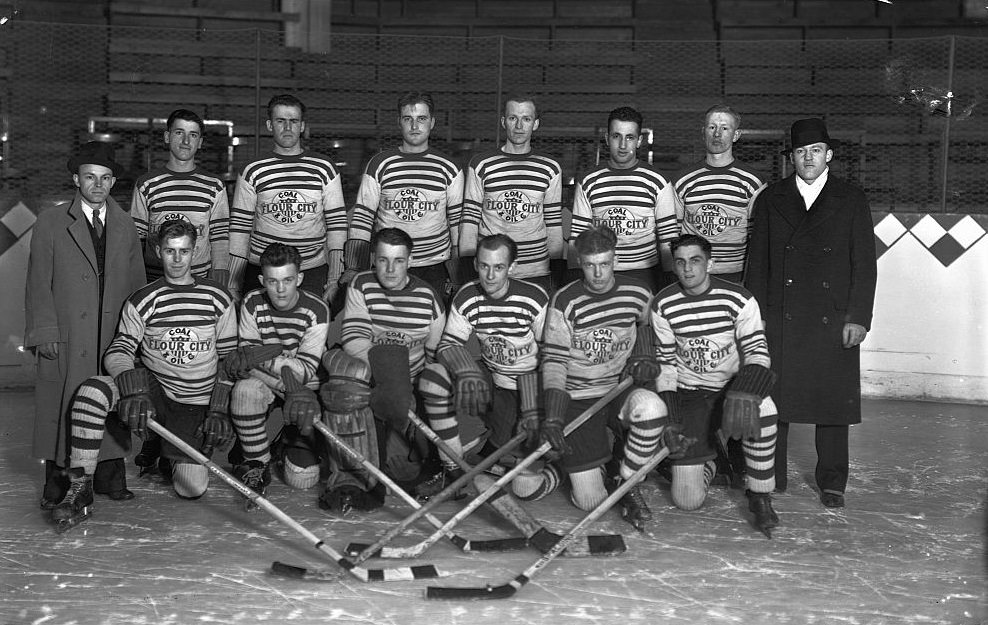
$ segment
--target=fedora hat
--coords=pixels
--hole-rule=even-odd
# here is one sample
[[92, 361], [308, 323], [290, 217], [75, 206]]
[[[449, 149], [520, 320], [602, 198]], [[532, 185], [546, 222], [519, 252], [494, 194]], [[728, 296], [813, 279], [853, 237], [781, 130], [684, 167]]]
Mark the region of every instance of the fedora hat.
[[75, 155], [70, 158], [67, 163], [67, 169], [73, 174], [77, 174], [80, 166], [86, 164], [98, 165], [106, 167], [110, 169], [115, 177], [121, 176], [125, 171], [123, 167], [114, 161], [113, 156], [113, 148], [109, 144], [97, 141], [93, 141], [82, 145]]
[[823, 120], [819, 118], [808, 118], [799, 120], [792, 124], [790, 132], [790, 145], [789, 150], [804, 146], [822, 142], [827, 144], [829, 148], [834, 148], [835, 142], [830, 138], [825, 124]]

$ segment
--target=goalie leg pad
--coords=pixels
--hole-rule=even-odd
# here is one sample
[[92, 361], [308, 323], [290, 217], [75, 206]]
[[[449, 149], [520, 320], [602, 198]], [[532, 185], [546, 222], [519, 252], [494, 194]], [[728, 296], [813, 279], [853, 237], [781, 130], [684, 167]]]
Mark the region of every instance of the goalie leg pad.
[[115, 405], [119, 398], [119, 393], [113, 379], [108, 376], [97, 376], [88, 379], [81, 384], [73, 398], [70, 411], [71, 427], [71, 467], [83, 467], [85, 475], [93, 475], [97, 466], [99, 450], [106, 430], [106, 419], [111, 407]]
[[207, 468], [199, 464], [186, 461], [178, 461], [173, 465], [172, 474], [173, 489], [178, 496], [184, 499], [197, 499], [205, 493], [208, 487], [209, 473]]
[[[347, 445], [376, 466], [381, 467], [377, 433], [372, 412], [368, 407], [357, 411], [342, 413], [324, 411], [323, 420], [331, 431], [339, 436]], [[343, 469], [355, 471], [364, 471], [361, 466], [352, 462], [337, 450], [330, 447], [330, 454], [338, 466]]]

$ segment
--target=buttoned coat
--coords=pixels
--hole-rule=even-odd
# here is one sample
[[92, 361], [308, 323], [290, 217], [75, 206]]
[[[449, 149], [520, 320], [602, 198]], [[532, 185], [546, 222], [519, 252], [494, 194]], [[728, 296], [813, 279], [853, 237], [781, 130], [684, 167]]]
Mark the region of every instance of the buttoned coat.
[[[78, 191], [71, 204], [52, 207], [39, 214], [32, 233], [26, 290], [26, 316], [25, 347], [34, 347], [47, 342], [57, 342], [59, 351], [56, 360], [37, 356], [36, 411], [32, 453], [36, 458], [54, 460], [64, 466], [69, 447], [69, 411], [71, 400], [78, 386], [89, 377], [104, 373], [100, 358], [114, 336], [123, 303], [132, 292], [147, 283], [140, 244], [132, 218], [110, 197], [106, 202], [105, 232], [106, 242], [103, 297], [101, 302], [96, 252]], [[100, 451], [100, 460], [124, 457], [129, 441], [106, 436]]]
[[797, 189], [795, 175], [770, 185], [756, 198], [745, 283], [760, 305], [765, 322], [773, 369], [780, 376], [771, 394], [780, 409], [780, 419], [791, 422], [842, 426], [861, 422], [860, 398], [860, 347], [846, 349], [841, 345], [844, 322], [856, 323], [870, 330], [877, 276], [873, 223], [868, 202], [862, 190], [834, 176], [831, 170], [823, 189], [808, 211]]

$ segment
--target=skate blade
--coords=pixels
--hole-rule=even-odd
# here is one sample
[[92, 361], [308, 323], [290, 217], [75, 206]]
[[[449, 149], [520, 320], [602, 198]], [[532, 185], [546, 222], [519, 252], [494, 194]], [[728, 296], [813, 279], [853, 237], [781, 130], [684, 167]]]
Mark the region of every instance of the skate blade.
[[771, 530], [772, 528], [761, 526], [755, 526], [766, 538], [771, 540], [773, 538]]
[[78, 525], [90, 517], [92, 513], [91, 508], [87, 506], [68, 519], [62, 519], [55, 521], [55, 531], [57, 534], [61, 534]]

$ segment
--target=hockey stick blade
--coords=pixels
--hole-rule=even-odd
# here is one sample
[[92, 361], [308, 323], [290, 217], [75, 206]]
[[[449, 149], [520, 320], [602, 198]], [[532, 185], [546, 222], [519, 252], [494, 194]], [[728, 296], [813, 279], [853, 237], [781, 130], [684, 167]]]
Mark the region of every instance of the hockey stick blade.
[[[585, 557], [619, 555], [628, 549], [621, 534], [606, 534], [577, 537], [569, 547], [560, 555], [564, 557]], [[546, 529], [542, 529], [536, 534], [529, 538], [529, 544], [542, 553], [548, 553], [563, 536], [552, 532]]]
[[[442, 577], [446, 575], [433, 565], [421, 565], [391, 569], [369, 569], [369, 581], [410, 581]], [[271, 565], [271, 572], [277, 576], [310, 581], [340, 581], [342, 572], [337, 569], [300, 567], [276, 561]]]
[[664, 447], [636, 471], [631, 478], [625, 481], [602, 502], [558, 540], [549, 551], [544, 554], [534, 563], [508, 583], [494, 587], [489, 585], [483, 588], [427, 587], [425, 593], [426, 599], [469, 599], [478, 600], [507, 598], [512, 596], [536, 574], [550, 563], [566, 549], [584, 529], [604, 514], [669, 454], [669, 450]]

